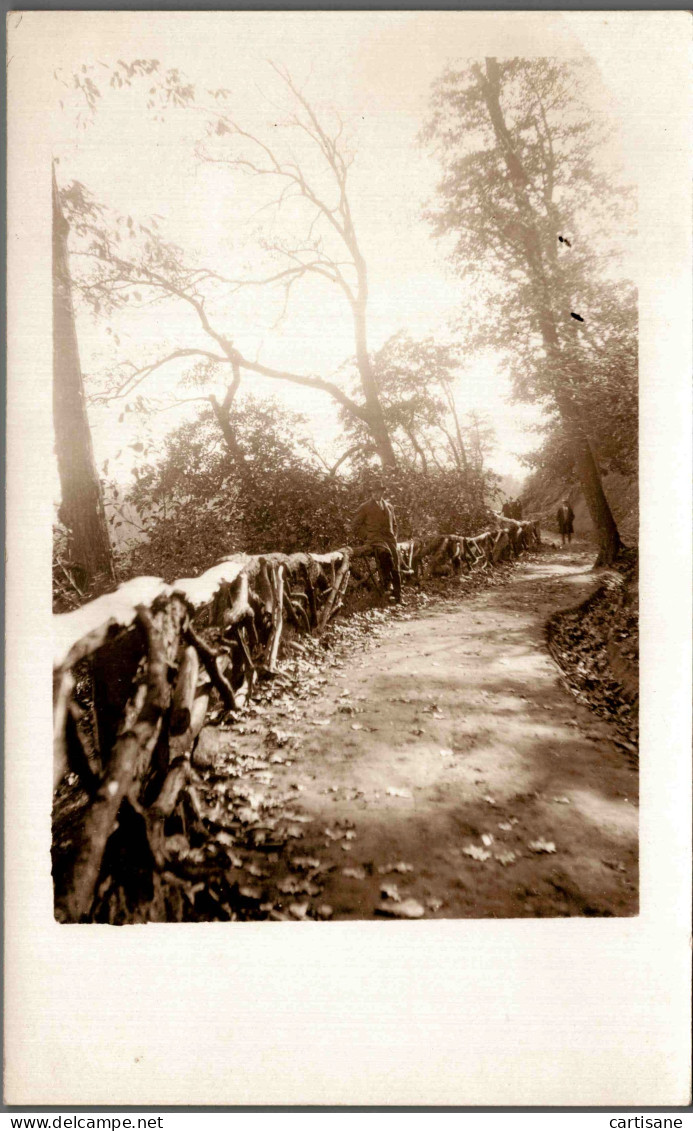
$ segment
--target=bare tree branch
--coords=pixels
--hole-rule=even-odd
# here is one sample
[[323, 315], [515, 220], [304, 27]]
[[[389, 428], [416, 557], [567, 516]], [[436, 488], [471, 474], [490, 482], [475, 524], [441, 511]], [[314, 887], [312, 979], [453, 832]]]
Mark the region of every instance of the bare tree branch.
[[113, 393], [95, 394], [92, 398], [92, 403], [99, 403], [103, 404], [127, 396], [140, 384], [156, 370], [177, 359], [195, 356], [203, 356], [218, 363], [229, 363], [231, 359], [227, 357], [219, 355], [200, 349], [178, 349], [163, 357], [138, 369], [130, 362], [124, 362], [123, 365], [133, 365], [133, 371]]

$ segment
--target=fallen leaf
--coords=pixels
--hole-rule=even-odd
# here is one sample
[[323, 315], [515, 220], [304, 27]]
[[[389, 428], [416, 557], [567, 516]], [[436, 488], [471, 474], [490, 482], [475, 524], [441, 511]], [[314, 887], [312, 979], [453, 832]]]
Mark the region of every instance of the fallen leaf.
[[380, 914], [392, 917], [405, 918], [422, 918], [425, 914], [425, 909], [419, 902], [411, 898], [398, 903], [383, 903], [375, 910]]
[[277, 883], [278, 890], [285, 894], [295, 894], [298, 892], [302, 891], [302, 881], [299, 879], [291, 877], [287, 877], [287, 878]]
[[[182, 834], [175, 834], [165, 839], [166, 854], [182, 857], [187, 855], [190, 847], [187, 838]], [[223, 833], [219, 833], [216, 838], [221, 844], [225, 843], [222, 839]], [[235, 842], [229, 837], [230, 844]]]
[[310, 871], [320, 867], [320, 861], [317, 859], [309, 857], [295, 857], [290, 860], [290, 865], [296, 869]]
[[401, 898], [398, 888], [395, 884], [382, 884], [380, 890], [382, 895], [399, 903]]
[[387, 864], [378, 867], [378, 872], [381, 874], [386, 874], [392, 872], [397, 872], [401, 874], [409, 873], [414, 871], [414, 866], [410, 864], [400, 861], [401, 862]]
[[485, 847], [489, 847], [493, 844], [494, 840], [493, 836], [490, 834], [482, 834], [481, 838], [482, 842]]
[[291, 903], [288, 908], [289, 913], [295, 918], [303, 921], [306, 917], [309, 906], [309, 900], [301, 903]]
[[270, 728], [267, 733], [267, 738], [272, 739], [277, 746], [283, 746], [292, 740], [298, 738], [297, 733], [282, 731], [276, 728]]
[[259, 887], [248, 885], [239, 887], [239, 893], [245, 898], [250, 900], [259, 901], [262, 897], [262, 892]]
[[467, 845], [462, 850], [463, 853], [478, 861], [484, 861], [489, 859], [492, 854], [479, 847], [474, 845]]
[[505, 866], [512, 863], [516, 860], [516, 854], [511, 851], [503, 853], [497, 854], [496, 853], [495, 858], [501, 865]]
[[495, 806], [496, 802], [494, 798], [488, 795], [484, 795], [482, 799], [492, 806]]
[[342, 874], [346, 877], [358, 880], [362, 880], [366, 878], [366, 870], [358, 866], [353, 867], [347, 867], [342, 869]]
[[556, 847], [554, 842], [549, 842], [541, 838], [529, 843], [529, 848], [536, 853], [546, 853], [548, 854], [556, 852]]

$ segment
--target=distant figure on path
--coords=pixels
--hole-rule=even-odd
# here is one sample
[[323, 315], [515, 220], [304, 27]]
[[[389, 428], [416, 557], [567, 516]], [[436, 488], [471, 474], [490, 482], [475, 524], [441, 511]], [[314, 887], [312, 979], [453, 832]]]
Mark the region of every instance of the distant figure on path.
[[567, 498], [560, 505], [557, 512], [557, 519], [558, 527], [562, 540], [562, 545], [565, 545], [567, 539], [569, 546], [574, 530], [573, 526], [574, 522], [574, 512]]
[[399, 556], [397, 545], [397, 527], [394, 509], [390, 503], [382, 497], [373, 496], [358, 508], [352, 520], [352, 530], [358, 541], [368, 544], [373, 548], [386, 590], [391, 583], [396, 602], [401, 603], [401, 578]]
[[511, 518], [517, 520], [521, 520], [523, 511], [521, 502], [518, 497], [517, 499], [513, 500], [508, 499], [502, 506], [502, 513], [504, 517]]

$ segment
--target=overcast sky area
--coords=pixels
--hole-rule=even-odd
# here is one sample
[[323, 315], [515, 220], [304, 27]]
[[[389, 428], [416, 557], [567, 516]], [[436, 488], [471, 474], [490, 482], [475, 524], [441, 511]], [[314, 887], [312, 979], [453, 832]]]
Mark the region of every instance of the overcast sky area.
[[[450, 325], [465, 306], [465, 284], [446, 264], [446, 243], [434, 239], [422, 211], [434, 194], [441, 166], [416, 139], [429, 114], [431, 86], [447, 64], [483, 55], [582, 54], [577, 28], [558, 13], [541, 13], [541, 24], [524, 14], [420, 13], [82, 13], [62, 25], [65, 34], [52, 40], [43, 96], [54, 104], [54, 146], [60, 183], [79, 179], [101, 203], [141, 221], [156, 213], [164, 236], [182, 247], [188, 260], [232, 277], [256, 274], [263, 262], [257, 238], [293, 236], [305, 229], [305, 215], [290, 206], [278, 213], [264, 206], [277, 195], [264, 184], [195, 158], [195, 142], [204, 134], [204, 116], [189, 110], [169, 110], [161, 123], [145, 108], [147, 80], [128, 90], [110, 91], [105, 68], [99, 107], [86, 128], [75, 128], [75, 96], [57, 106], [65, 91], [53, 77], [53, 67], [67, 79], [84, 64], [99, 65], [144, 58], [158, 58], [163, 70], [178, 67], [197, 88], [229, 88], [231, 114], [240, 125], [284, 146], [288, 137], [282, 125], [293, 105], [268, 61], [284, 66], [328, 125], [339, 113], [354, 159], [350, 174], [350, 197], [358, 238], [370, 271], [369, 344], [373, 351], [399, 330], [451, 340]], [[273, 367], [330, 378], [354, 351], [350, 312], [337, 287], [316, 279], [295, 286], [286, 316], [276, 325], [284, 297], [279, 289], [254, 288], [234, 297], [216, 296], [215, 321], [246, 356]], [[102, 322], [80, 315], [78, 327], [83, 370], [88, 375], [104, 371], [124, 357], [142, 365], [179, 347], [210, 346], [192, 313], [174, 302], [119, 314], [112, 324], [122, 341], [115, 350]], [[537, 408], [510, 403], [510, 389], [493, 356], [470, 356], [461, 370], [455, 394], [462, 413], [473, 409], [487, 416], [498, 437], [492, 465], [500, 474], [524, 474], [516, 456], [538, 444], [525, 426], [541, 418]], [[273, 396], [307, 415], [318, 446], [328, 455], [340, 452], [334, 403], [327, 396], [246, 373], [242, 391]], [[595, 82], [595, 107], [618, 126], [612, 155], [628, 167], [637, 139], [628, 119], [629, 71], [612, 65], [605, 38], [604, 60], [596, 59], [597, 75], [608, 73], [607, 83]], [[108, 472], [122, 477], [130, 465], [127, 448], [142, 424], [131, 414], [118, 424], [119, 405], [90, 412], [98, 464], [125, 450]], [[159, 399], [190, 395], [175, 388], [183, 369], [170, 366], [148, 379], [138, 392]], [[150, 418], [156, 436], [196, 412], [193, 404]], [[298, 137], [290, 138], [297, 159], [309, 167], [314, 156]], [[542, 49], [542, 29], [551, 45]]]

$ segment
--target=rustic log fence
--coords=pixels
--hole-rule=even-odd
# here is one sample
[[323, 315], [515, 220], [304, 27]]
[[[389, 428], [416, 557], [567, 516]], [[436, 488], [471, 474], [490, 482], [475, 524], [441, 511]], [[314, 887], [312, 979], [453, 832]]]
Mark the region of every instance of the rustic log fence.
[[[73, 923], [98, 918], [114, 922], [167, 917], [162, 888], [176, 882], [166, 851], [166, 826], [172, 822], [188, 836], [192, 830], [206, 831], [191, 772], [191, 756], [215, 692], [226, 712], [235, 712], [248, 701], [258, 680], [276, 677], [278, 654], [285, 623], [297, 633], [321, 635], [343, 606], [349, 582], [381, 586], [369, 563], [374, 547], [365, 545], [319, 554], [232, 555], [197, 578], [183, 578], [170, 585], [155, 577], [138, 577], [76, 610], [54, 617], [54, 785], [58, 785], [69, 768], [88, 795], [67, 865], [56, 872], [56, 916]], [[540, 543], [539, 523], [498, 517], [498, 528], [470, 537], [451, 535], [399, 543], [403, 572], [419, 580], [430, 573], [491, 568], [498, 562]]]

